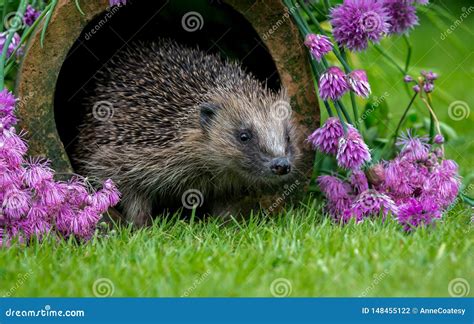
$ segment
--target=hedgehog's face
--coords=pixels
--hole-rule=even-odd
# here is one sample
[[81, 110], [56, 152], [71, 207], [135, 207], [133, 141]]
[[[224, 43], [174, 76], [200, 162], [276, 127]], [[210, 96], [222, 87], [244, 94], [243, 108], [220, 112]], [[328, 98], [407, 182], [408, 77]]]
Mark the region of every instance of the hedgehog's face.
[[289, 103], [284, 100], [261, 100], [258, 104], [230, 98], [218, 104], [202, 104], [200, 111], [200, 122], [205, 136], [204, 141], [209, 154], [209, 160], [225, 168], [228, 172], [244, 178], [250, 184], [259, 182], [271, 185], [287, 181], [296, 174], [300, 154], [294, 124], [291, 118], [291, 109]]

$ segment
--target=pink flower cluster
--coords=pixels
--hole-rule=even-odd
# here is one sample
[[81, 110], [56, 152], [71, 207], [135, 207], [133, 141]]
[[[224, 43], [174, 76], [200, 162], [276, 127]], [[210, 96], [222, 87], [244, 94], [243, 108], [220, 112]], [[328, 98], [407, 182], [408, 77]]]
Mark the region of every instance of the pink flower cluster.
[[327, 154], [335, 154], [337, 159], [338, 165], [343, 168], [351, 170], [355, 170], [360, 169], [363, 164], [370, 161], [371, 159], [370, 151], [359, 132], [351, 125], [347, 124], [348, 129], [345, 135], [341, 122], [336, 117], [331, 117], [326, 120], [324, 125], [316, 130], [306, 139], [312, 144], [315, 149]]
[[460, 182], [457, 165], [454, 161], [444, 159], [444, 153], [440, 145], [443, 141], [442, 136], [438, 135], [437, 141], [432, 145], [428, 144], [428, 139], [424, 137], [414, 137], [409, 132], [397, 141], [400, 151], [394, 159], [373, 165], [365, 173], [357, 169], [352, 171], [348, 180], [344, 181], [335, 176], [322, 176], [318, 177], [318, 183], [327, 200], [328, 212], [339, 222], [346, 222], [353, 217], [358, 222], [368, 217], [385, 216], [390, 213], [403, 225], [405, 230], [410, 230], [415, 227], [430, 225], [435, 220], [441, 218], [442, 213], [454, 202], [459, 192]]
[[365, 70], [355, 70], [346, 75], [339, 67], [331, 66], [326, 72], [322, 74], [319, 80], [319, 91], [320, 97], [324, 100], [328, 100], [330, 99], [335, 101], [341, 98], [347, 91], [351, 90], [359, 96], [367, 98], [370, 94], [371, 90]]
[[121, 196], [111, 179], [104, 182], [102, 189], [96, 192], [89, 192], [86, 181], [76, 178], [66, 181], [54, 181], [54, 172], [49, 166], [48, 162], [42, 162], [38, 160], [25, 160], [27, 146], [21, 134], [17, 134], [13, 126], [17, 120], [14, 114], [16, 99], [9, 91], [5, 89], [0, 92], [0, 246], [8, 245], [12, 239], [17, 239], [23, 242], [27, 242], [34, 237], [41, 238], [48, 233], [56, 234], [63, 237], [73, 236], [86, 240], [92, 236], [102, 214], [106, 212], [108, 208], [117, 204]]
[[358, 51], [365, 50], [368, 46], [369, 41], [377, 44], [385, 35], [406, 33], [416, 25], [418, 24], [415, 5], [427, 5], [429, 1], [425, 0], [418, 1], [414, 0], [344, 0], [343, 3], [331, 9], [331, 23], [333, 27], [333, 34], [335, 39], [339, 45], [344, 46], [353, 51]]
[[[331, 66], [322, 74], [319, 80], [319, 89], [320, 97], [324, 100], [339, 100], [347, 91], [351, 90], [359, 96], [367, 98], [370, 94], [371, 90], [365, 70], [355, 70], [346, 75], [339, 67]], [[328, 37], [323, 35], [315, 34], [307, 34], [304, 44], [310, 51], [312, 55], [318, 62], [321, 61], [324, 56], [332, 50], [333, 46]]]

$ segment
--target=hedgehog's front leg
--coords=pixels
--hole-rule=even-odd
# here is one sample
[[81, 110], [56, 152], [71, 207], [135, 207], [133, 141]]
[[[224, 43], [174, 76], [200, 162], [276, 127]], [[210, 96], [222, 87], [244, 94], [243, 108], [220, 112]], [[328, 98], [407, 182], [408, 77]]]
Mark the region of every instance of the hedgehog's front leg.
[[126, 196], [124, 194], [123, 207], [123, 211], [127, 220], [132, 223], [137, 227], [142, 227], [151, 224], [152, 218], [152, 201], [145, 195], [136, 192], [130, 194]]

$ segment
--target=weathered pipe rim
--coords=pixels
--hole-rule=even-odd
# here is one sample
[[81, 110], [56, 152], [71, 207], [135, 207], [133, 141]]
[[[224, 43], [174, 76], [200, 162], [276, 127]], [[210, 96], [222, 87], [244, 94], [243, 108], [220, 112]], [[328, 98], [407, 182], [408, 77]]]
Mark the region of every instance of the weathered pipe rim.
[[[90, 0], [80, 1], [84, 16], [76, 9], [74, 1], [60, 0], [53, 14], [45, 36], [43, 49], [40, 44], [42, 24], [36, 28], [26, 46], [24, 55], [20, 64], [16, 81], [15, 93], [22, 101], [18, 108], [19, 126], [26, 131], [30, 155], [48, 158], [58, 173], [74, 173], [57, 130], [54, 113], [55, 90], [61, 67], [73, 45], [90, 22], [109, 7], [109, 0]], [[320, 124], [320, 113], [307, 51], [304, 47], [302, 37], [288, 13], [287, 9], [281, 1], [223, 0], [245, 18], [251, 24], [262, 41], [267, 47], [280, 75], [281, 83], [290, 96], [295, 119], [299, 122], [303, 140]], [[302, 143], [307, 165], [307, 178], [311, 177], [314, 154], [307, 143]]]

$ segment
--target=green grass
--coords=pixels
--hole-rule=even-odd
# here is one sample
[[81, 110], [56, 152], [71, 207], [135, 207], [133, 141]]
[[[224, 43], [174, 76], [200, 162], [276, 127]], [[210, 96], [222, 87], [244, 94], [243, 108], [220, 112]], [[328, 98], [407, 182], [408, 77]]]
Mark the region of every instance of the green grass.
[[[93, 285], [99, 278], [108, 278], [114, 286], [113, 296], [179, 296], [186, 294], [193, 296], [271, 296], [271, 283], [283, 277], [291, 283], [291, 296], [359, 296], [365, 293], [369, 296], [449, 296], [448, 285], [454, 278], [462, 278], [471, 284], [471, 297], [474, 290], [473, 230], [471, 220], [472, 210], [458, 203], [435, 228], [420, 229], [410, 234], [404, 233], [396, 222], [367, 222], [358, 225], [336, 226], [326, 219], [314, 199], [308, 206], [298, 206], [271, 220], [258, 218], [247, 224], [220, 226], [217, 221], [190, 224], [179, 220], [158, 220], [152, 228], [132, 232], [126, 228], [119, 228], [105, 237], [99, 237], [84, 245], [52, 241], [0, 250], [0, 293], [15, 296], [93, 296]], [[474, 112], [467, 118], [459, 121], [450, 118], [447, 109], [453, 101], [461, 100], [474, 108], [472, 55], [473, 51], [472, 34], [459, 26], [448, 40], [440, 40], [440, 31], [423, 16], [419, 27], [409, 35], [414, 46], [412, 75], [416, 75], [420, 69], [433, 69], [440, 74], [433, 97], [434, 106], [441, 120], [447, 123], [458, 132], [459, 137], [447, 144], [447, 155], [460, 163], [460, 172], [464, 177], [473, 171], [474, 163]], [[375, 51], [370, 50], [353, 60], [355, 66], [368, 69], [374, 95], [380, 96], [387, 90], [390, 94], [386, 100], [393, 116], [400, 116], [409, 99], [401, 82], [401, 75]], [[401, 63], [404, 59], [404, 44], [401, 38], [389, 39], [382, 43]], [[469, 1], [450, 2], [451, 13], [457, 17], [461, 14], [461, 6], [469, 7]], [[422, 105], [417, 104], [417, 112], [426, 115]], [[387, 129], [395, 129], [393, 122], [386, 125]], [[462, 46], [455, 46], [454, 36]], [[469, 17], [466, 26], [474, 19]]]
[[4, 294], [13, 288], [13, 296], [94, 296], [93, 285], [100, 278], [108, 278], [114, 286], [114, 296], [271, 296], [271, 283], [280, 277], [288, 280], [291, 287], [291, 296], [435, 296], [448, 296], [448, 283], [455, 278], [463, 278], [469, 282], [474, 280], [472, 251], [474, 230], [470, 224], [470, 214], [463, 208], [454, 208], [446, 219], [435, 228], [418, 230], [411, 234], [404, 233], [396, 222], [367, 222], [359, 225], [335, 226], [321, 216], [321, 209], [314, 203], [270, 220], [254, 219], [245, 224], [220, 225], [215, 221], [191, 224], [177, 220], [157, 221], [152, 228], [132, 233], [125, 228], [81, 246], [71, 242], [34, 244], [30, 248], [14, 247], [0, 252], [2, 288]]

